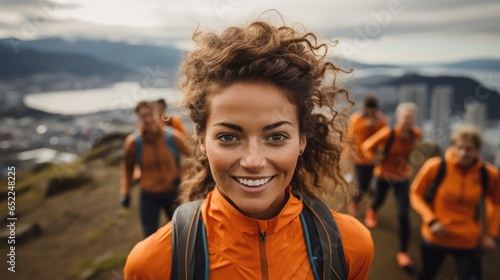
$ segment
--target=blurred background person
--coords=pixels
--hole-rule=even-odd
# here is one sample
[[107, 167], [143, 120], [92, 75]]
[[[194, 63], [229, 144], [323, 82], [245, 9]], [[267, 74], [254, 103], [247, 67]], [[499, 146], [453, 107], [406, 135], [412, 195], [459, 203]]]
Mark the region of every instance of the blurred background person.
[[157, 100], [159, 108], [159, 112], [161, 121], [164, 125], [167, 125], [172, 127], [176, 129], [184, 135], [186, 135], [186, 132], [183, 126], [182, 121], [180, 118], [173, 115], [169, 114], [166, 113], [168, 106], [167, 102], [162, 98], [161, 98]]
[[368, 228], [373, 228], [377, 227], [378, 221], [376, 215], [377, 210], [382, 206], [385, 200], [388, 190], [392, 188], [394, 192], [397, 205], [397, 213], [399, 246], [396, 258], [398, 266], [405, 269], [413, 269], [413, 262], [408, 252], [408, 248], [410, 233], [409, 206], [409, 179], [411, 172], [409, 160], [409, 156], [414, 147], [415, 142], [421, 138], [422, 133], [420, 129], [415, 126], [415, 117], [417, 110], [417, 106], [412, 103], [400, 103], [396, 109], [396, 123], [393, 127], [387, 126], [381, 129], [362, 144], [362, 150], [366, 158], [373, 160], [375, 163], [374, 173], [377, 178], [372, 200], [371, 204], [366, 213], [365, 219], [365, 223]]
[[142, 101], [137, 104], [135, 111], [139, 120], [139, 128], [133, 133], [127, 136], [124, 145], [124, 155], [121, 166], [121, 177], [120, 198], [123, 207], [130, 208], [130, 190], [135, 166], [139, 165], [141, 169], [140, 188], [140, 213], [144, 236], [148, 236], [155, 232], [158, 228], [160, 209], [164, 209], [166, 216], [170, 219], [174, 210], [174, 203], [177, 197], [177, 188], [180, 178], [179, 154], [188, 155], [192, 152], [183, 134], [175, 129], [165, 129], [157, 116], [159, 115], [158, 105], [157, 101]]
[[[497, 249], [497, 244], [500, 207], [500, 183], [498, 169], [480, 158], [480, 152], [483, 141], [480, 133], [475, 127], [466, 126], [456, 129], [451, 137], [451, 145], [445, 153], [444, 158], [437, 157], [427, 160], [412, 183], [410, 196], [412, 207], [422, 216], [421, 236], [422, 234], [421, 249], [422, 268], [418, 279], [432, 279], [437, 273], [447, 255], [452, 255], [455, 261], [459, 279], [483, 279], [481, 251], [487, 252]], [[486, 197], [489, 205], [486, 217], [480, 213], [483, 206], [481, 200]]]
[[349, 132], [354, 144], [354, 153], [355, 173], [359, 186], [359, 193], [353, 198], [353, 202], [348, 209], [350, 214], [354, 215], [357, 213], [361, 199], [366, 195], [370, 195], [370, 184], [372, 180], [374, 166], [373, 161], [365, 157], [361, 150], [362, 143], [380, 129], [387, 125], [387, 122], [379, 109], [379, 104], [378, 100], [375, 96], [369, 95], [364, 98], [361, 110], [354, 113], [350, 116], [350, 127]]

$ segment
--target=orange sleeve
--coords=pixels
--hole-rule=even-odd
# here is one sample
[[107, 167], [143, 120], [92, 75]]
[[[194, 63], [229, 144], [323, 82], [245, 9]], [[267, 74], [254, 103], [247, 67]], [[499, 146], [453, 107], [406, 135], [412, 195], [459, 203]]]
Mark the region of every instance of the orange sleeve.
[[124, 280], [145, 280], [170, 279], [171, 274], [172, 250], [171, 221], [167, 225], [161, 228], [155, 233], [137, 244], [130, 253], [127, 258], [124, 270]]
[[417, 213], [421, 215], [424, 224], [428, 224], [436, 218], [434, 212], [424, 199], [424, 195], [428, 187], [432, 183], [436, 176], [440, 165], [441, 158], [437, 157], [433, 157], [435, 158], [428, 159], [423, 165], [415, 177], [411, 185], [410, 190], [410, 202], [412, 207]]
[[175, 146], [179, 149], [180, 153], [186, 157], [192, 155], [193, 151], [193, 148], [186, 136], [179, 131], [174, 130], [173, 134]]
[[357, 280], [367, 279], [370, 271], [374, 255], [374, 246], [370, 231], [355, 218], [349, 215], [338, 213], [332, 210], [332, 212], [341, 234], [343, 248], [349, 274], [348, 279]]
[[183, 126], [181, 119], [176, 117], [171, 117], [171, 126], [179, 131], [184, 135], [186, 135], [186, 132]]
[[486, 207], [488, 222], [487, 235], [491, 237], [498, 237], [499, 233], [500, 221], [500, 173], [499, 169], [492, 165], [488, 164], [487, 166], [490, 176], [489, 184], [488, 189], [486, 196]]
[[361, 148], [362, 152], [367, 159], [372, 160], [375, 158], [376, 147], [377, 148], [388, 140], [390, 132], [390, 127], [386, 127], [379, 130], [373, 135], [367, 139], [362, 143]]
[[126, 137], [123, 147], [124, 153], [122, 158], [121, 167], [120, 190], [120, 194], [129, 194], [133, 176], [134, 172], [135, 162], [135, 144], [134, 137], [132, 134]]

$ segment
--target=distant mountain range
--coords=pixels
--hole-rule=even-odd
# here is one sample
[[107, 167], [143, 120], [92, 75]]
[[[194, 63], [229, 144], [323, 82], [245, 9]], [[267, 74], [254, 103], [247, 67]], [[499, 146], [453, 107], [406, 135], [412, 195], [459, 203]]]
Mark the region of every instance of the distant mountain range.
[[[1, 55], [6, 56], [10, 53], [12, 62], [25, 60], [27, 56], [31, 59], [35, 58], [33, 51], [38, 52], [39, 56], [54, 55], [67, 55], [64, 57], [51, 57], [51, 59], [57, 59], [57, 64], [61, 67], [69, 66], [71, 73], [75, 70], [71, 68], [75, 63], [79, 63], [82, 58], [86, 57], [94, 59], [88, 64], [94, 63], [95, 71], [105, 71], [100, 69], [104, 64], [98, 65], [97, 61], [111, 65], [120, 66], [124, 69], [135, 70], [148, 67], [154, 69], [158, 69], [163, 73], [168, 72], [173, 78], [181, 60], [182, 50], [169, 46], [133, 45], [125, 43], [102, 41], [82, 40], [69, 41], [59, 38], [51, 38], [28, 41], [21, 41], [11, 38], [0, 39], [0, 46], [3, 46], [4, 51]], [[33, 62], [32, 69], [26, 69], [27, 72], [34, 72], [40, 67]], [[0, 65], [0, 67], [9, 69], [8, 65]], [[36, 62], [44, 62], [42, 57]]]

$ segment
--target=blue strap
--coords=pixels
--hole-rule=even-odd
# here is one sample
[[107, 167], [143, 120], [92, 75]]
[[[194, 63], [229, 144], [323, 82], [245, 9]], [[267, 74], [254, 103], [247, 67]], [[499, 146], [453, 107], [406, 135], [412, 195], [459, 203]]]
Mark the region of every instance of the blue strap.
[[307, 250], [308, 255], [312, 270], [313, 270], [314, 278], [316, 280], [322, 279], [319, 276], [316, 266], [315, 261], [316, 257], [314, 255], [312, 251], [309, 233], [309, 230], [304, 217], [303, 213], [300, 214], [300, 219], [302, 223], [303, 232], [304, 232]]
[[167, 126], [165, 130], [165, 135], [166, 143], [173, 155], [175, 159], [178, 168], [179, 166], [180, 168], [180, 157], [179, 152], [175, 144], [173, 134], [173, 128], [172, 128], [169, 126]]
[[[168, 146], [174, 157], [178, 168], [179, 166], [180, 168], [180, 154], [174, 141], [173, 133], [173, 129], [170, 127], [166, 127], [165, 132], [165, 142], [167, 146]], [[138, 130], [133, 131], [135, 146], [135, 161], [142, 169], [142, 152], [143, 148], [142, 139]]]

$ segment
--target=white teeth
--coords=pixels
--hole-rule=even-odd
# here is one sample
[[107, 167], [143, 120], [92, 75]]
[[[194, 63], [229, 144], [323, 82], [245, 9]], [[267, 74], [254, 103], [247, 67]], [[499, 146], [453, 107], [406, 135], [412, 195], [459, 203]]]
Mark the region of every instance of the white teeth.
[[260, 186], [265, 184], [273, 177], [267, 177], [269, 178], [253, 180], [241, 178], [235, 178], [239, 181], [238, 182], [244, 185], [253, 187], [254, 186]]

